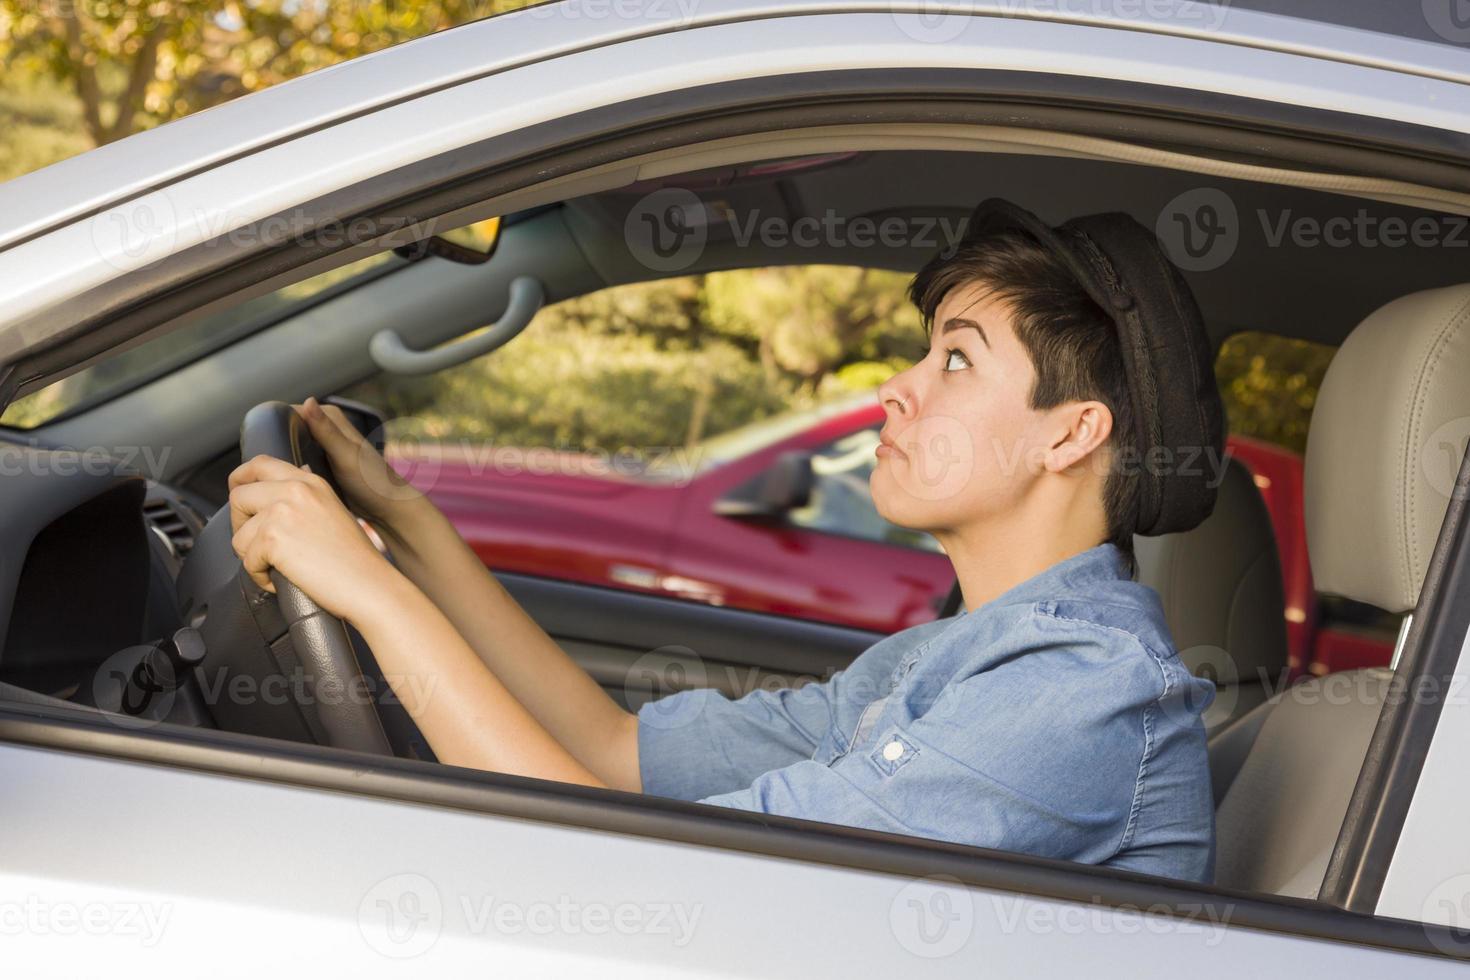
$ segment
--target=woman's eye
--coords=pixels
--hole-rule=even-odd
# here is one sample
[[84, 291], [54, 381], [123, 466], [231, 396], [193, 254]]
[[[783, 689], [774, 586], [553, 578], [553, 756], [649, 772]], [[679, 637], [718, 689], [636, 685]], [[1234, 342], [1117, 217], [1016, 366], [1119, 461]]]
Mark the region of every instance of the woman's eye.
[[970, 362], [964, 353], [957, 349], [950, 349], [946, 351], [945, 371], [961, 370], [970, 366]]

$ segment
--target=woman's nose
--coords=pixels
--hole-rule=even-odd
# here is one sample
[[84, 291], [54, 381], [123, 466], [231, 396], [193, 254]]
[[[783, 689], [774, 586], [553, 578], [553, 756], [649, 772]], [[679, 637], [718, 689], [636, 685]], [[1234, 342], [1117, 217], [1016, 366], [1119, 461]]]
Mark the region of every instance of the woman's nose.
[[912, 414], [913, 402], [913, 392], [907, 382], [907, 370], [897, 374], [879, 386], [878, 395], [881, 405], [890, 417], [907, 418]]

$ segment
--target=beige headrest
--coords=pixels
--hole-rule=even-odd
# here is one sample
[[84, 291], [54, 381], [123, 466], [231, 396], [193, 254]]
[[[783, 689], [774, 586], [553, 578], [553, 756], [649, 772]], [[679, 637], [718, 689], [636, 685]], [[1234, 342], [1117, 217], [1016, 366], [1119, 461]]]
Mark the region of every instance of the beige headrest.
[[1158, 592], [1175, 646], [1187, 667], [1222, 684], [1268, 683], [1286, 669], [1288, 656], [1282, 575], [1270, 514], [1249, 470], [1235, 457], [1227, 456], [1213, 511], [1198, 527], [1186, 532], [1134, 539], [1139, 581]]
[[1365, 319], [1349, 336], [1329, 365], [1309, 427], [1304, 479], [1306, 526], [1310, 563], [1317, 588], [1399, 613], [1414, 607], [1450, 497], [1470, 428], [1470, 284], [1417, 292], [1388, 303]]

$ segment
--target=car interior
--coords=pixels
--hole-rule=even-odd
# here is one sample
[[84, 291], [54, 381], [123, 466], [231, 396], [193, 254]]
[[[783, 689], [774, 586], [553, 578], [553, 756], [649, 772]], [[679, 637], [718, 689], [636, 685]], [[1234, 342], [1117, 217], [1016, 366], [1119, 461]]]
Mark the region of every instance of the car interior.
[[[85, 394], [34, 428], [0, 430], [22, 460], [56, 447], [135, 446], [153, 454], [149, 481], [119, 477], [117, 467], [20, 466], [8, 477], [0, 525], [0, 567], [0, 697], [70, 710], [128, 714], [117, 690], [105, 698], [98, 677], [121, 678], [160, 648], [174, 666], [227, 660], [236, 670], [268, 675], [296, 650], [329, 648], [371, 678], [375, 669], [358, 639], [308, 636], [294, 625], [311, 617], [297, 608], [266, 624], [250, 608], [209, 602], [231, 579], [227, 521], [212, 520], [226, 499], [225, 477], [250, 447], [289, 444], [289, 420], [260, 411], [268, 403], [335, 394], [383, 372], [369, 347], [386, 330], [421, 352], [480, 329], [505, 315], [514, 278], [534, 277], [549, 304], [622, 284], [723, 269], [825, 263], [913, 272], [948, 240], [979, 199], [1002, 195], [1054, 222], [1102, 209], [1128, 211], [1152, 228], [1171, 201], [1206, 186], [1229, 198], [1239, 232], [1227, 262], [1186, 271], [1216, 346], [1238, 331], [1259, 331], [1337, 346], [1313, 414], [1306, 460], [1306, 516], [1311, 566], [1320, 590], [1400, 613], [1414, 610], [1448, 499], [1419, 458], [1428, 433], [1470, 413], [1470, 278], [1461, 248], [1305, 241], [1278, 232], [1284, 222], [1326, 223], [1343, 214], [1464, 231], [1470, 196], [1339, 174], [1290, 172], [1265, 159], [1210, 159], [1109, 141], [977, 127], [968, 137], [916, 135], [879, 132], [789, 132], [662, 151], [455, 212], [447, 226], [503, 217], [493, 258], [477, 264], [359, 247], [338, 257], [346, 277], [297, 301], [263, 292], [91, 367]], [[1139, 579], [1159, 591], [1178, 649], [1220, 692], [1206, 719], [1218, 818], [1217, 886], [1316, 899], [1379, 713], [1389, 670], [1307, 679], [1287, 690], [1283, 579], [1269, 515], [1247, 471], [1237, 461], [1227, 467], [1213, 516], [1192, 532], [1138, 540]], [[681, 664], [734, 698], [756, 687], [831, 676], [879, 637], [864, 630], [524, 576], [501, 577], [526, 610], [616, 698], [630, 708], [668, 691], [629, 679], [635, 665], [659, 676]], [[218, 713], [188, 680], [186, 671], [156, 733], [177, 725], [211, 727], [433, 761], [403, 710], [380, 704], [377, 718], [324, 718], [303, 705]], [[703, 247], [681, 267], [657, 269], [630, 251], [625, 225], [640, 199], [668, 187], [697, 195]], [[830, 219], [902, 222], [904, 241], [766, 238], [757, 222]], [[158, 644], [184, 626], [198, 627], [210, 649], [189, 651]], [[1358, 696], [1326, 696], [1346, 683]]]

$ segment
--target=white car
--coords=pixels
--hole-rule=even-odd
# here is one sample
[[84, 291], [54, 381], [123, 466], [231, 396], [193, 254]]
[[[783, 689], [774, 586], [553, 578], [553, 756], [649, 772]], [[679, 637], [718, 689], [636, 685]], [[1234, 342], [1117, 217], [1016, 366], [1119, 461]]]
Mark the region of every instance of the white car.
[[[160, 975], [709, 976], [1458, 976], [1470, 951], [1470, 781], [1467, 494], [1470, 381], [1470, 33], [1452, 1], [1337, 3], [1311, 18], [1245, 4], [706, 0], [690, 3], [547, 3], [410, 42], [126, 139], [0, 186], [0, 406], [30, 396], [0, 435], [0, 958], [12, 976]], [[1126, 210], [1157, 230], [1191, 280], [1215, 341], [1253, 329], [1337, 346], [1308, 433], [1304, 507], [1317, 588], [1406, 617], [1392, 669], [1337, 673], [1281, 688], [1284, 610], [1270, 524], [1250, 482], [1228, 473], [1215, 515], [1198, 531], [1150, 542], [1143, 556], [1185, 656], [1219, 685], [1211, 746], [1219, 836], [1216, 883], [1204, 886], [912, 837], [439, 765], [334, 622], [307, 609], [246, 604], [213, 522], [242, 434], [256, 448], [283, 434], [271, 407], [388, 374], [445, 369], [513, 335], [540, 305], [622, 285], [717, 269], [808, 263], [916, 270], [981, 198], [1004, 195], [1054, 221], [1098, 210]], [[630, 707], [679, 684], [716, 683], [730, 692], [831, 674], [878, 638], [857, 630], [580, 584], [504, 577], [548, 632]], [[505, 221], [488, 262], [426, 239], [497, 216]], [[191, 670], [137, 689], [165, 661]]]

